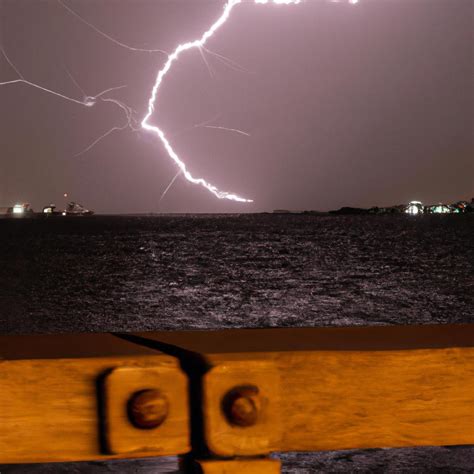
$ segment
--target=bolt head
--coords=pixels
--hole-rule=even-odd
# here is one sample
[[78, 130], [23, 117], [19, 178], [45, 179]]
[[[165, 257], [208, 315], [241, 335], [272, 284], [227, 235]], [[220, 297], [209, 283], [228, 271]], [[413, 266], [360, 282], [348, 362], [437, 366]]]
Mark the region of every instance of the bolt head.
[[249, 427], [254, 425], [257, 423], [261, 410], [261, 401], [259, 395], [259, 391], [258, 387], [252, 385], [235, 387], [224, 396], [222, 404], [223, 411], [229, 423], [232, 425], [243, 427]]
[[164, 422], [168, 415], [169, 409], [169, 404], [167, 399], [158, 389], [147, 389], [134, 393], [130, 398], [127, 405], [127, 411], [129, 419], [134, 426], [140, 429], [153, 429], [158, 427]]

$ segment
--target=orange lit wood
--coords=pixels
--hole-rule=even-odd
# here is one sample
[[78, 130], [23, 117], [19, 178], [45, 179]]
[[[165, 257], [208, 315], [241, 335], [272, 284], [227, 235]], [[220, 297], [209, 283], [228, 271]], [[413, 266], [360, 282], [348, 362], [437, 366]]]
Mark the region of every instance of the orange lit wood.
[[474, 444], [474, 349], [450, 349], [374, 352], [328, 352], [279, 355], [274, 358], [278, 366], [285, 374], [282, 389], [281, 409], [285, 420], [285, 428], [280, 446], [286, 450], [323, 450], [357, 448], [439, 445]]
[[[282, 395], [280, 389], [280, 375], [278, 370], [272, 362], [254, 359], [248, 360], [225, 360], [223, 364], [217, 363], [206, 375], [204, 381], [204, 395], [203, 407], [205, 415], [205, 438], [211, 452], [221, 456], [242, 456], [259, 454], [279, 450], [283, 428], [281, 413]], [[226, 394], [236, 387], [246, 386], [258, 387], [258, 393], [255, 397], [258, 415], [255, 423], [248, 426], [233, 425], [227, 417], [222, 405], [222, 401]]]
[[[209, 446], [217, 456], [263, 454], [271, 450], [288, 451], [438, 445], [474, 444], [474, 325], [447, 325], [443, 326], [254, 330], [235, 330], [211, 332], [163, 333], [143, 335], [202, 354], [212, 368], [204, 377], [204, 408], [205, 422], [218, 429], [218, 433], [207, 430], [206, 435]], [[271, 403], [275, 424], [268, 423], [271, 412], [264, 413], [264, 430], [260, 434], [263, 439], [273, 439], [264, 450], [264, 444], [251, 442], [258, 425], [248, 429], [227, 424], [222, 414], [222, 399], [235, 383], [246, 384], [245, 370], [248, 369], [248, 383], [255, 383], [252, 369], [263, 363], [272, 366], [279, 373], [278, 401]], [[261, 382], [264, 386], [269, 379], [264, 372], [259, 372]], [[274, 439], [281, 422], [280, 439]]]
[[[175, 358], [122, 341], [110, 335], [86, 335], [66, 336], [42, 336], [0, 337], [0, 406], [0, 463], [16, 463], [70, 461], [175, 454], [187, 452], [189, 448], [187, 401], [187, 382]], [[128, 452], [114, 456], [105, 454], [100, 442], [100, 419], [98, 399], [98, 378], [107, 371], [116, 367], [146, 368], [166, 375], [168, 383], [171, 376], [175, 383], [165, 389], [169, 395], [172, 414], [166, 425], [166, 437], [160, 436], [160, 427], [152, 434], [148, 432], [139, 445], [136, 441], [137, 431], [131, 426], [121, 430], [121, 426], [114, 424], [115, 438], [121, 440], [122, 445], [131, 444]], [[145, 382], [153, 387], [161, 382], [156, 375], [154, 379]], [[125, 411], [116, 416], [126, 427]], [[135, 439], [130, 438], [130, 431], [135, 431]], [[136, 389], [136, 384], [130, 387], [131, 391]], [[120, 407], [115, 406], [115, 411], [120, 411]], [[123, 385], [122, 390], [126, 392], [127, 387]], [[178, 409], [173, 410], [174, 403]]]
[[[66, 461], [180, 454], [190, 451], [188, 425], [193, 424], [194, 441], [200, 446], [199, 435], [215, 456], [258, 456], [254, 459], [227, 461], [205, 461], [205, 472], [229, 472], [240, 463], [250, 463], [247, 471], [266, 459], [257, 458], [271, 451], [335, 450], [355, 448], [474, 444], [474, 325], [287, 329], [167, 332], [143, 333], [130, 342], [108, 335], [0, 337], [0, 463]], [[124, 409], [128, 395], [146, 388], [159, 390], [169, 402], [172, 418], [158, 427], [155, 436], [135, 430], [128, 422]], [[235, 407], [258, 407], [257, 418], [236, 411], [238, 418], [229, 417], [224, 398], [230, 393], [250, 398]], [[202, 411], [203, 419], [188, 414], [188, 380], [191, 396], [200, 401], [202, 388], [202, 405], [192, 404], [195, 416]], [[98, 393], [108, 402], [104, 411], [99, 412]], [[178, 357], [188, 372], [188, 379], [181, 371]], [[170, 431], [160, 436], [160, 426]], [[264, 468], [276, 469], [267, 463]]]
[[[147, 367], [118, 367], [111, 371], [104, 379], [103, 388], [105, 404], [104, 414], [105, 428], [105, 441], [108, 452], [116, 454], [127, 454], [151, 452], [156, 455], [184, 453], [188, 448], [186, 428], [189, 422], [188, 406], [187, 381], [184, 375], [178, 372], [175, 364], [168, 368], [163, 363]], [[161, 399], [159, 418], [164, 420], [155, 429], [139, 429], [131, 423], [126, 408], [133, 395], [154, 389]]]
[[271, 459], [253, 459], [251, 460], [213, 460], [199, 461], [198, 464], [201, 468], [202, 474], [276, 474], [280, 473], [281, 463], [280, 461]]

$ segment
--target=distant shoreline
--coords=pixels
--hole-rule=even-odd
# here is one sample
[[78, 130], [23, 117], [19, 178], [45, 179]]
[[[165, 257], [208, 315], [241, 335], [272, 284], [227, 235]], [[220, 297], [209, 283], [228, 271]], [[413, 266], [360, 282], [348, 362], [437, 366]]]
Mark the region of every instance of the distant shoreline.
[[[72, 221], [91, 220], [99, 218], [149, 218], [172, 217], [235, 217], [258, 216], [273, 216], [277, 217], [281, 216], [316, 217], [360, 216], [402, 216], [413, 217], [406, 213], [402, 212], [389, 213], [389, 212], [376, 213], [367, 211], [336, 210], [327, 212], [319, 211], [305, 211], [271, 212], [267, 211], [243, 213], [214, 213], [206, 212], [200, 213], [196, 212], [188, 213], [112, 213], [96, 214], [88, 216], [66, 216], [44, 217], [41, 213], [25, 216], [0, 215], [0, 221], [22, 221], [26, 220], [31, 221]], [[422, 213], [416, 217], [439, 215], [437, 216], [470, 215], [474, 215], [474, 212], [470, 212], [442, 214]]]

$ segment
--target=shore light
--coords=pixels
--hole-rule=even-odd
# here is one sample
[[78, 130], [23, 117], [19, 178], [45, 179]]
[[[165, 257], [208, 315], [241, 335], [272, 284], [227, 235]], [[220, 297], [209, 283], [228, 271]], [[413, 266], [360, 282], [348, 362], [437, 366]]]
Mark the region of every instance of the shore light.
[[24, 212], [24, 206], [21, 204], [15, 204], [13, 208], [13, 214], [23, 214]]

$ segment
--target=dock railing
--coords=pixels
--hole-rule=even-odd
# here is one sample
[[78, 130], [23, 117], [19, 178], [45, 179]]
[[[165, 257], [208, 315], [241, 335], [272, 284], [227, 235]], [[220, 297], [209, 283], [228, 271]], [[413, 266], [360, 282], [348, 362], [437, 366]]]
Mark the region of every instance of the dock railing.
[[184, 470], [208, 473], [278, 473], [280, 462], [269, 457], [270, 452], [335, 450], [361, 448], [474, 444], [474, 324], [413, 326], [196, 331], [35, 336], [0, 336], [0, 463], [62, 462], [179, 455]]

